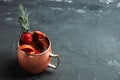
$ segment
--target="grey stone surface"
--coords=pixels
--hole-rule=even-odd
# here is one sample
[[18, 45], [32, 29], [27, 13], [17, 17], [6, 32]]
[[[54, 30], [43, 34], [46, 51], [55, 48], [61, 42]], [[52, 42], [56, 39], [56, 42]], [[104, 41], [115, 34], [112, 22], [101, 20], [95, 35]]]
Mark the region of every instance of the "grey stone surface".
[[[0, 0], [0, 45], [1, 43], [0, 50], [0, 80], [120, 80], [120, 4], [119, 0], [64, 0], [22, 0], [18, 1], [14, 0]], [[19, 65], [17, 59], [17, 42], [19, 38], [20, 30], [20, 26], [18, 22], [18, 4], [21, 3], [27, 8], [28, 8], [30, 22], [30, 26], [32, 30], [39, 30], [45, 33], [49, 36], [52, 41], [52, 45], [53, 53], [56, 53], [60, 55], [60, 65], [57, 70], [48, 69], [44, 72], [42, 74], [34, 75], [29, 74], [24, 71]]]

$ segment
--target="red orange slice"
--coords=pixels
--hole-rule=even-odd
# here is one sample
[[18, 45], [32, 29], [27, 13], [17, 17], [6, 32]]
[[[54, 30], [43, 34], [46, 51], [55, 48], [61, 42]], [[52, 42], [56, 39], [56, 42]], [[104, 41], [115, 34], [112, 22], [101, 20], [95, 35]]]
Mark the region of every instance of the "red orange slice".
[[46, 35], [39, 31], [34, 31], [33, 36], [38, 39], [44, 39]]
[[26, 44], [22, 45], [18, 48], [28, 54], [38, 54], [38, 52], [35, 48], [30, 45], [29, 45]]
[[47, 36], [43, 33], [39, 31], [34, 31], [33, 35], [36, 41], [40, 43], [43, 47], [48, 48], [48, 44], [45, 39], [46, 37]]

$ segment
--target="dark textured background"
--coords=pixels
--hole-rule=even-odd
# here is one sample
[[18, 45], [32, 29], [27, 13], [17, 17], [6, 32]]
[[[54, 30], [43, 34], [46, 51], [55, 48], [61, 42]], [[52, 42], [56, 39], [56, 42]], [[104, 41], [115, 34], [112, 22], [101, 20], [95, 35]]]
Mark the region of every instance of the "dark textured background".
[[[0, 80], [120, 80], [120, 1], [118, 0], [20, 0], [22, 1], [14, 0], [0, 0], [0, 55]], [[19, 16], [18, 8], [18, 4], [21, 2], [28, 10], [29, 14], [30, 24], [31, 30], [39, 30], [45, 33], [49, 36], [52, 41], [53, 54], [54, 53], [56, 53], [60, 55], [60, 66], [55, 70], [51, 69], [47, 69], [46, 71], [41, 74], [36, 75], [32, 75], [27, 73], [23, 70], [20, 67], [17, 61], [17, 42], [19, 38], [20, 30], [20, 26], [18, 22], [18, 14]]]

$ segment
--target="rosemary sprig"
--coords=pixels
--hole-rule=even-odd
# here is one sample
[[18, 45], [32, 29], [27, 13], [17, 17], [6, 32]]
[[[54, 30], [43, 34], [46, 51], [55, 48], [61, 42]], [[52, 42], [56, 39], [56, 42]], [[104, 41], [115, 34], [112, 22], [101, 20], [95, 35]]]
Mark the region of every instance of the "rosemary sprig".
[[24, 9], [24, 8], [20, 3], [19, 8], [20, 13], [19, 18], [19, 22], [22, 28], [23, 32], [27, 32], [30, 31], [29, 25], [29, 21], [28, 16], [27, 9]]

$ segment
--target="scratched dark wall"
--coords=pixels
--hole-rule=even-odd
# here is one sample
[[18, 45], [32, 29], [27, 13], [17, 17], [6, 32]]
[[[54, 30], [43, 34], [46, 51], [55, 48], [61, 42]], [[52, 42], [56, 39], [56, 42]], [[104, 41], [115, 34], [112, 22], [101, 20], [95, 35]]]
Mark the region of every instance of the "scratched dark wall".
[[[120, 80], [120, 1], [118, 0], [19, 0], [0, 0], [0, 45], [1, 43], [0, 50], [0, 80]], [[49, 36], [52, 42], [52, 45], [53, 53], [56, 53], [60, 55], [60, 64], [57, 70], [50, 69], [47, 69], [46, 71], [41, 74], [36, 75], [32, 75], [25, 72], [19, 65], [17, 59], [17, 42], [19, 38], [20, 32], [20, 26], [18, 20], [19, 11], [18, 10], [18, 6], [21, 2], [26, 8], [29, 13], [29, 17], [30, 25], [31, 30], [39, 30], [43, 32]]]

